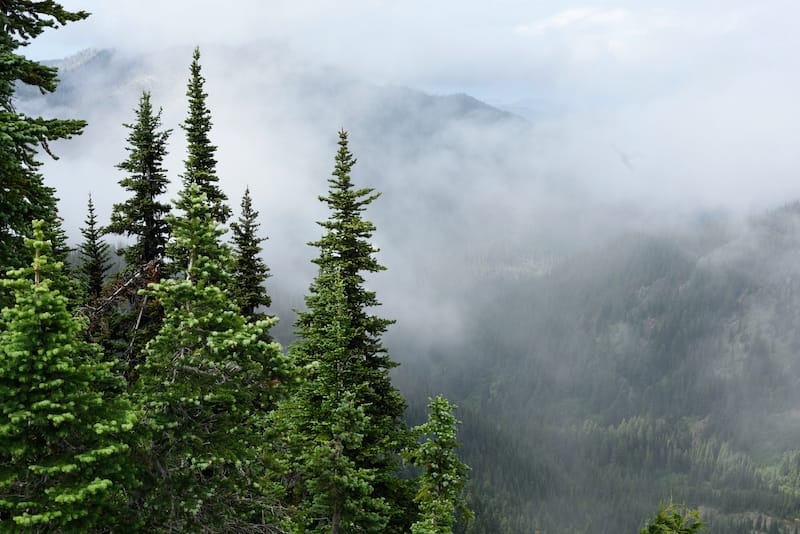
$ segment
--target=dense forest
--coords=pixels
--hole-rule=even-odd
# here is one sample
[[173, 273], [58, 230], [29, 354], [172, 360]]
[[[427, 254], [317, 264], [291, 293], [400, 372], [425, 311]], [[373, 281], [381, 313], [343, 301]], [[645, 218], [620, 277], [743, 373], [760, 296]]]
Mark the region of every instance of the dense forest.
[[[356, 162], [347, 130], [338, 131], [330, 176], [314, 192], [322, 208], [305, 295], [296, 295], [271, 269], [272, 255], [258, 204], [248, 187], [240, 199], [231, 200], [213, 139], [218, 116], [211, 106], [199, 48], [188, 58], [184, 120], [168, 125], [156, 90], [140, 90], [125, 123], [126, 143], [114, 170], [118, 203], [89, 193], [79, 243], [71, 247], [43, 161], [72, 145], [88, 126], [82, 119], [37, 117], [54, 97], [63, 111], [98, 80], [25, 58], [24, 46], [43, 32], [88, 17], [53, 3], [10, 2], [0, 9], [3, 19], [0, 125], [0, 261], [5, 279], [0, 287], [0, 530], [46, 532], [278, 532], [549, 533], [687, 532], [793, 534], [800, 532], [800, 366], [797, 322], [800, 317], [800, 205], [792, 203], [745, 220], [705, 212], [676, 229], [596, 231], [546, 227], [492, 236], [496, 226], [459, 217], [490, 208], [498, 221], [509, 215], [492, 203], [520, 182], [498, 180], [498, 193], [456, 208], [453, 190], [433, 183], [409, 195], [410, 182], [383, 182], [384, 198], [354, 170], [379, 168], [382, 161]], [[431, 151], [458, 160], [452, 140], [438, 129], [437, 116], [451, 117], [449, 127], [490, 131], [480, 162], [504, 170], [494, 125], [522, 132], [526, 122], [463, 96], [439, 100], [392, 88], [379, 103], [380, 118], [355, 122], [369, 136], [385, 132], [387, 145], [410, 161]], [[395, 220], [405, 207], [396, 200], [381, 211], [387, 196], [401, 197], [422, 215], [386, 232], [404, 234], [427, 268], [404, 276], [435, 293], [406, 315], [412, 328], [382, 316], [378, 292], [385, 268], [378, 258], [381, 230], [370, 219]], [[98, 52], [87, 60], [121, 84], [131, 67], [117, 68], [112, 55]], [[167, 168], [170, 140], [186, 138], [181, 171]], [[422, 311], [439, 298], [447, 305]], [[168, 201], [171, 183], [179, 193]]]
[[[440, 395], [430, 401], [430, 418], [412, 429], [403, 420], [406, 402], [390, 381], [389, 371], [395, 366], [380, 338], [392, 321], [374, 315], [377, 295], [364, 287], [364, 274], [382, 270], [370, 240], [375, 228], [362, 214], [378, 193], [354, 185], [349, 174], [356, 162], [342, 130], [327, 194], [319, 197], [330, 211], [316, 248], [318, 271], [296, 323], [297, 340], [284, 352], [268, 332], [276, 319], [263, 311], [271, 302], [265, 283], [270, 271], [262, 259], [257, 212], [246, 190], [230, 244], [223, 240], [232, 212], [216, 171], [216, 148], [209, 139], [212, 124], [198, 48], [189, 69], [187, 118], [181, 125], [188, 143], [180, 195], [173, 205], [160, 201], [169, 179], [163, 165], [170, 129], [165, 129], [147, 91], [142, 94], [129, 130], [127, 158], [116, 167], [125, 175], [118, 183], [131, 195], [113, 207], [110, 225], [100, 228], [91, 195], [76, 266], [65, 265], [69, 250], [57, 213], [55, 193], [38, 173], [37, 148], [49, 153], [48, 142], [80, 134], [86, 123], [80, 120], [32, 118], [14, 109], [15, 82], [22, 82], [50, 92], [56, 89], [56, 69], [24, 58], [18, 50], [48, 27], [84, 19], [87, 12], [70, 12], [55, 3], [18, 2], [4, 6], [2, 155], [4, 196], [0, 262], [8, 269], [0, 299], [3, 305], [0, 339], [0, 523], [4, 531], [65, 532], [147, 531], [170, 532], [450, 532], [458, 516], [471, 516], [462, 499], [467, 469], [457, 455], [455, 407]], [[121, 251], [125, 266], [111, 278], [110, 248], [103, 235], [123, 234], [133, 241]]]

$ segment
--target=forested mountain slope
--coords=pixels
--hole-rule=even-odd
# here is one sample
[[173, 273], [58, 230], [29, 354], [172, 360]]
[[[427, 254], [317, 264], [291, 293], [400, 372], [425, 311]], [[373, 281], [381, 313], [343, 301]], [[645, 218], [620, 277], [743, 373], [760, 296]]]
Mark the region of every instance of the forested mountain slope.
[[469, 336], [445, 354], [431, 354], [431, 372], [416, 377], [408, 367], [400, 371], [400, 386], [418, 391], [411, 398], [425, 397], [425, 389], [448, 376], [451, 390], [446, 392], [462, 406], [464, 458], [473, 468], [473, 499], [479, 519], [469, 532], [525, 531], [614, 533], [638, 531], [654, 503], [671, 499], [701, 507], [714, 532], [744, 532], [761, 525], [755, 532], [795, 532], [800, 505], [798, 498], [798, 465], [800, 378], [800, 263], [800, 208], [790, 205], [737, 225], [720, 217], [699, 220], [679, 235], [629, 234], [560, 261], [550, 269], [484, 277], [479, 283]]

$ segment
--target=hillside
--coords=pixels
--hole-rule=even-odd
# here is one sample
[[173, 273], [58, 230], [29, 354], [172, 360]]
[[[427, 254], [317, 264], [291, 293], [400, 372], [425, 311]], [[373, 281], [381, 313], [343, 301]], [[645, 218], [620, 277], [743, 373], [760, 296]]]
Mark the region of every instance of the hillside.
[[468, 337], [444, 354], [431, 354], [431, 370], [421, 376], [402, 375], [400, 384], [415, 391], [411, 398], [425, 397], [442, 378], [450, 382], [448, 394], [462, 407], [464, 454], [473, 471], [473, 500], [481, 518], [468, 532], [530, 532], [634, 532], [643, 525], [654, 503], [671, 499], [702, 509], [714, 532], [772, 532], [795, 533], [798, 510], [798, 417], [800, 278], [798, 263], [800, 212], [795, 204], [736, 225], [726, 220], [698, 221], [683, 235], [627, 235], [563, 260], [548, 272], [530, 271], [526, 275], [486, 277], [474, 285], [481, 288]]

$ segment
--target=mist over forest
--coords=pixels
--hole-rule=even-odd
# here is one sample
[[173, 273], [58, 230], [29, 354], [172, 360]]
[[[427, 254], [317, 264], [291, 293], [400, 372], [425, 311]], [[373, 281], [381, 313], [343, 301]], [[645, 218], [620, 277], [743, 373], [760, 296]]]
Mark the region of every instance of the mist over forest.
[[[376, 259], [388, 270], [367, 274], [365, 284], [380, 300], [379, 316], [395, 320], [382, 339], [397, 366], [390, 377], [407, 401], [408, 425], [424, 423], [429, 399], [441, 394], [457, 405], [459, 455], [470, 468], [465, 495], [476, 518], [458, 523], [456, 532], [637, 533], [661, 504], [675, 502], [697, 510], [711, 533], [795, 534], [800, 528], [800, 194], [796, 92], [799, 81], [790, 60], [768, 54], [790, 40], [773, 11], [751, 10], [740, 2], [728, 9], [699, 6], [695, 24], [682, 17], [693, 10], [682, 2], [674, 11], [637, 9], [623, 1], [617, 8], [575, 8], [514, 25], [514, 36], [530, 38], [538, 50], [511, 53], [491, 69], [472, 45], [465, 45], [484, 81], [449, 72], [462, 63], [452, 58], [441, 67], [450, 77], [436, 78], [434, 65], [415, 72], [412, 57], [397, 51], [397, 66], [356, 54], [352, 63], [334, 56], [348, 50], [349, 37], [324, 50], [281, 34], [228, 40], [219, 33], [199, 42], [221, 187], [234, 210], [247, 187], [258, 212], [272, 305], [263, 311], [278, 318], [270, 333], [284, 348], [297, 341], [297, 319], [319, 267], [311, 261], [328, 212], [318, 198], [326, 192], [337, 149], [337, 130], [347, 130], [354, 157], [353, 182], [381, 193], [365, 212], [375, 226]], [[186, 116], [187, 66], [197, 41], [182, 35], [146, 44], [128, 35], [116, 47], [108, 33], [72, 54], [48, 54], [46, 64], [58, 68], [59, 88], [51, 95], [18, 83], [16, 106], [30, 116], [85, 119], [84, 134], [50, 144], [57, 161], [41, 153], [45, 183], [57, 189], [58, 211], [71, 246], [79, 244], [90, 193], [101, 225], [109, 223], [113, 204], [125, 199], [116, 165], [126, 159], [126, 138], [141, 91], [149, 91], [165, 127], [173, 129], [163, 163], [171, 182], [163, 199], [175, 200], [179, 195], [187, 145], [180, 127]], [[511, 80], [515, 65], [536, 71], [514, 82], [530, 89], [512, 95], [496, 87]], [[775, 34], [750, 50], [739, 42], [773, 23]], [[445, 56], [441, 46], [430, 44], [431, 64]], [[123, 236], [104, 236], [114, 246], [130, 245]], [[453, 33], [453, 48], [464, 39], [461, 28]], [[686, 42], [666, 52], [676, 35]], [[385, 42], [403, 41], [388, 29]], [[273, 23], [293, 19], [282, 10]], [[398, 7], [401, 27], [408, 13]]]

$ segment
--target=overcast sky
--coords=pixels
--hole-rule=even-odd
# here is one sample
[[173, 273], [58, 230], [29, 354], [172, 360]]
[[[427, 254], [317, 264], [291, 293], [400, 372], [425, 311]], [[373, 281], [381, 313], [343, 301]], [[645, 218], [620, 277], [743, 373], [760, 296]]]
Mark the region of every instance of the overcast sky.
[[[532, 117], [545, 137], [550, 127], [561, 151], [574, 163], [565, 171], [597, 188], [636, 194], [655, 188], [656, 196], [757, 210], [800, 195], [800, 150], [796, 149], [800, 138], [800, 33], [795, 22], [800, 19], [800, 4], [791, 0], [698, 0], [592, 2], [499, 0], [492, 2], [389, 0], [308, 1], [304, 0], [234, 0], [223, 3], [207, 0], [152, 0], [76, 1], [63, 1], [66, 8], [92, 11], [91, 18], [42, 35], [28, 50], [37, 58], [62, 57], [88, 47], [140, 52], [197, 44], [207, 49], [219, 44], [236, 45], [264, 42], [267, 47], [281, 46], [314, 65], [332, 65], [368, 82], [407, 86], [437, 94], [465, 92], [490, 103]], [[620, 181], [593, 181], [598, 163], [592, 152], [609, 155], [632, 172]]]
[[89, 46], [141, 50], [191, 43], [242, 43], [263, 39], [285, 44], [309, 58], [345, 67], [371, 80], [413, 86], [435, 92], [467, 92], [496, 103], [548, 99], [557, 92], [565, 105], [593, 105], [580, 100], [588, 95], [609, 100], [643, 98], [697, 86], [718, 91], [737, 80], [760, 79], [767, 83], [796, 82], [799, 42], [796, 26], [800, 5], [792, 0], [696, 0], [595, 2], [499, 0], [492, 2], [470, 2], [451, 0], [336, 0], [232, 0], [224, 3], [208, 0], [105, 0], [83, 1], [68, 0], [62, 3], [68, 8], [89, 10], [94, 14], [88, 20], [42, 36], [30, 49], [37, 57], [59, 57]]

